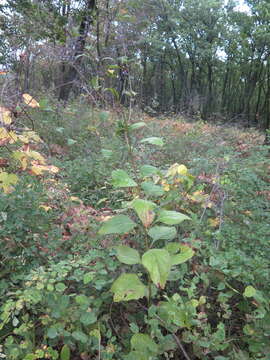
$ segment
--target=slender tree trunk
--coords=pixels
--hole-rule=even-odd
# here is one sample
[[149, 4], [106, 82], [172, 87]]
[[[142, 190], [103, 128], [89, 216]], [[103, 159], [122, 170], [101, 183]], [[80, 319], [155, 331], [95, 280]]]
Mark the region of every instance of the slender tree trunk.
[[265, 98], [265, 104], [264, 108], [265, 114], [266, 115], [264, 129], [265, 127], [265, 139], [264, 143], [267, 145], [270, 145], [270, 61], [268, 58], [267, 65], [267, 90]]

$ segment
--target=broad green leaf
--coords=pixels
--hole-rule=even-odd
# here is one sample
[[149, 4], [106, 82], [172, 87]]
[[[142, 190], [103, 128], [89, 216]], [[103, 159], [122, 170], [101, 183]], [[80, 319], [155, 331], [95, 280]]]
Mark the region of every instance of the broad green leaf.
[[55, 286], [56, 291], [61, 292], [62, 292], [66, 289], [66, 285], [63, 283], [57, 283]]
[[111, 182], [114, 187], [132, 187], [137, 186], [137, 184], [124, 170], [118, 169], [119, 170], [114, 170], [112, 173], [112, 180]]
[[79, 341], [84, 344], [87, 343], [88, 339], [87, 335], [85, 334], [81, 331], [77, 330], [78, 331], [74, 331], [72, 334], [72, 337], [78, 341]]
[[190, 327], [192, 318], [189, 313], [185, 309], [180, 307], [179, 305], [174, 302], [170, 301], [165, 301], [167, 302], [162, 302], [158, 309], [159, 315], [166, 323], [173, 323], [179, 327]]
[[178, 224], [185, 220], [191, 220], [190, 217], [186, 216], [186, 215], [179, 212], [174, 211], [162, 210], [161, 210], [158, 215], [158, 217], [157, 221], [164, 223], [168, 225], [173, 225]]
[[139, 351], [132, 351], [128, 353], [125, 357], [125, 360], [149, 360], [149, 355], [142, 350], [141, 351], [137, 350]]
[[151, 196], [158, 197], [164, 195], [164, 191], [162, 187], [159, 185], [154, 184], [154, 183], [149, 181], [149, 182], [146, 181], [142, 183], [141, 186], [146, 195]]
[[87, 325], [94, 324], [97, 320], [97, 318], [94, 312], [86, 312], [82, 314], [80, 318], [80, 322], [83, 324], [87, 326]]
[[191, 258], [192, 258], [194, 254], [194, 250], [188, 246], [184, 245], [181, 245], [180, 248], [181, 252], [179, 254], [171, 255], [171, 263], [172, 265], [176, 265], [181, 264], [185, 262]]
[[155, 167], [150, 165], [143, 165], [142, 167], [141, 165], [140, 172], [143, 177], [145, 177], [155, 175], [158, 173], [158, 168]]
[[123, 301], [136, 300], [141, 298], [145, 296], [146, 291], [146, 287], [145, 286], [140, 280], [136, 274], [122, 274], [115, 280], [111, 288], [112, 293], [113, 291], [114, 297], [114, 301], [117, 302]]
[[144, 122], [138, 122], [136, 123], [135, 123], [131, 125], [130, 124], [130, 129], [133, 130], [135, 130], [140, 128], [146, 126], [146, 123]]
[[57, 329], [53, 327], [50, 327], [47, 331], [47, 336], [51, 339], [53, 339], [57, 337], [58, 335]]
[[246, 297], [253, 297], [256, 293], [256, 289], [252, 286], [247, 286], [245, 289], [244, 294], [242, 294]]
[[79, 305], [89, 305], [90, 301], [88, 297], [85, 295], [77, 295], [75, 298], [76, 303]]
[[164, 144], [163, 139], [158, 137], [148, 137], [150, 138], [145, 138], [141, 140], [141, 143], [147, 143], [155, 145], [162, 147]]
[[138, 216], [142, 222], [145, 227], [147, 227], [153, 222], [155, 215], [154, 211], [153, 211], [156, 206], [156, 204], [150, 201], [145, 200], [141, 199], [136, 199], [131, 202], [131, 205], [134, 210], [135, 210]]
[[150, 228], [148, 232], [149, 236], [155, 241], [162, 239], [165, 240], [171, 240], [175, 238], [177, 234], [175, 227], [159, 226], [155, 226], [151, 228]]
[[[35, 360], [37, 359], [37, 355], [35, 354], [29, 354], [25, 356], [24, 359], [25, 360]], [[16, 357], [17, 358], [16, 354], [17, 355], [16, 353], [15, 355], [13, 350], [13, 352], [11, 351], [10, 353], [13, 357], [14, 359], [14, 354]]]
[[115, 234], [124, 234], [128, 232], [133, 229], [136, 225], [128, 216], [124, 215], [116, 215], [104, 223], [98, 232], [100, 235]]
[[137, 333], [133, 335], [130, 341], [131, 345], [131, 348], [138, 351], [142, 351], [142, 349], [144, 353], [148, 353], [150, 355], [156, 355], [158, 352], [158, 347], [157, 345], [148, 334], [138, 333]]
[[148, 271], [150, 275], [151, 279], [155, 285], [163, 289], [165, 286], [171, 267], [171, 259], [169, 254], [167, 250], [163, 249], [151, 249], [146, 252], [142, 257], [142, 263], [144, 266]]
[[181, 244], [176, 242], [170, 242], [172, 243], [168, 243], [166, 246], [166, 249], [169, 253], [171, 255], [175, 254], [179, 252], [181, 247]]
[[125, 264], [131, 265], [140, 263], [140, 256], [137, 250], [127, 246], [123, 245], [120, 245], [116, 247], [117, 255], [116, 255], [119, 261]]
[[95, 273], [93, 272], [89, 272], [85, 274], [84, 273], [83, 279], [83, 283], [86, 284], [87, 284], [93, 280]]
[[61, 360], [70, 360], [70, 351], [69, 346], [65, 344], [62, 348], [61, 350], [60, 357]]

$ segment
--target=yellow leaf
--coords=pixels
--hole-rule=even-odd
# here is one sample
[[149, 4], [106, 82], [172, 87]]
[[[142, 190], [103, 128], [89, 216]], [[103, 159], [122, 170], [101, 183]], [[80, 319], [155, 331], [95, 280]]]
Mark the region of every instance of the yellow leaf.
[[179, 165], [177, 168], [177, 173], [180, 175], [186, 175], [188, 171], [187, 167], [184, 165]]
[[31, 157], [32, 159], [36, 160], [41, 164], [45, 164], [46, 162], [45, 163], [45, 158], [38, 152], [30, 150], [27, 149], [26, 152], [27, 156]]
[[170, 189], [170, 185], [168, 184], [164, 184], [163, 187], [164, 192], [165, 191], [169, 191]]
[[40, 205], [39, 208], [41, 208], [45, 210], [46, 212], [52, 209], [50, 206], [42, 205]]
[[30, 162], [32, 163], [30, 170], [33, 175], [41, 175], [46, 171], [53, 173], [57, 173], [59, 170], [56, 166], [40, 164], [39, 162], [34, 160], [34, 161]]
[[176, 164], [171, 165], [167, 172], [166, 177], [175, 176], [178, 174], [183, 176], [188, 174], [188, 170], [186, 166], [182, 164], [180, 166], [178, 163], [174, 163]]
[[20, 151], [14, 151], [12, 155], [12, 157], [16, 160], [20, 161], [22, 168], [22, 170], [25, 170], [26, 169], [28, 164], [28, 160], [26, 154], [24, 152]]
[[18, 138], [15, 132], [14, 131], [10, 131], [9, 130], [8, 135], [10, 138], [10, 139], [9, 143], [11, 144], [15, 143], [18, 139]]
[[175, 176], [177, 173], [177, 169], [179, 165], [180, 164], [176, 163], [172, 165], [171, 165], [166, 174], [167, 177], [171, 176]]
[[78, 202], [81, 204], [83, 203], [82, 200], [77, 197], [73, 196], [72, 196], [69, 198], [71, 201]]
[[210, 227], [213, 227], [214, 228], [219, 226], [220, 222], [219, 218], [212, 218], [208, 219], [208, 220]]
[[22, 95], [22, 96], [24, 100], [25, 104], [33, 108], [35, 108], [40, 107], [39, 103], [30, 95], [26, 93]]
[[59, 168], [55, 166], [51, 165], [48, 165], [47, 168], [48, 171], [52, 173], [58, 173], [59, 172]]
[[36, 165], [32, 165], [30, 170], [33, 175], [37, 175], [38, 176], [42, 174], [46, 169], [45, 170], [43, 165], [35, 164]]
[[213, 203], [211, 201], [207, 201], [205, 205], [206, 208], [212, 208], [213, 207]]
[[116, 70], [110, 69], [106, 70], [109, 71], [107, 72], [113, 75], [115, 71]]
[[10, 115], [11, 113], [7, 108], [3, 107], [0, 106], [0, 121], [7, 125], [11, 124], [12, 120]]
[[18, 181], [18, 177], [14, 174], [10, 174], [6, 172], [0, 172], [0, 187], [2, 187], [4, 192], [6, 193], [10, 193], [13, 189], [13, 186], [11, 185], [15, 185]]
[[12, 131], [8, 131], [6, 128], [2, 127], [0, 127], [0, 145], [4, 145], [9, 143], [12, 144], [16, 142], [18, 138], [17, 137], [16, 133]]

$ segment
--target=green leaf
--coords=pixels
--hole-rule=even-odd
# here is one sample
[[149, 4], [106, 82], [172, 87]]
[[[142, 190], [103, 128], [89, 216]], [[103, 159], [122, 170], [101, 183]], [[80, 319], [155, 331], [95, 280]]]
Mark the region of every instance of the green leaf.
[[67, 143], [69, 146], [74, 145], [77, 141], [73, 139], [69, 138], [67, 141]]
[[144, 122], [138, 122], [136, 123], [135, 123], [131, 125], [130, 124], [130, 129], [133, 130], [135, 130], [140, 128], [146, 126], [146, 123]]
[[191, 220], [190, 217], [186, 216], [186, 215], [179, 212], [174, 211], [162, 210], [159, 213], [159, 215], [157, 221], [164, 223], [168, 225], [173, 225], [178, 224], [185, 220]]
[[163, 249], [151, 249], [146, 252], [142, 257], [142, 263], [144, 266], [148, 271], [150, 275], [151, 279], [155, 285], [163, 289], [165, 286], [171, 267], [171, 259], [169, 254], [167, 250]]
[[77, 295], [75, 298], [76, 303], [79, 305], [89, 305], [90, 301], [88, 297], [85, 295]]
[[113, 151], [111, 150], [105, 149], [101, 149], [101, 152], [104, 158], [108, 159], [113, 155]]
[[115, 216], [104, 223], [98, 232], [100, 235], [115, 234], [124, 234], [128, 232], [133, 229], [136, 225], [128, 216], [124, 215], [117, 215]]
[[131, 265], [140, 263], [140, 256], [137, 250], [134, 249], [130, 247], [124, 245], [120, 245], [116, 247], [117, 253], [117, 255], [116, 255], [119, 261], [125, 264]]
[[136, 274], [122, 274], [115, 280], [111, 288], [112, 293], [113, 291], [114, 297], [114, 301], [117, 302], [123, 301], [136, 300], [145, 296], [146, 291], [146, 287], [145, 286], [140, 280]]
[[62, 134], [64, 132], [65, 128], [61, 127], [57, 127], [55, 130], [60, 133]]
[[58, 335], [57, 329], [53, 327], [50, 327], [47, 331], [47, 336], [51, 339], [53, 339], [57, 337]]
[[[36, 360], [37, 359], [36, 354], [27, 354], [24, 358], [24, 360]], [[16, 357], [17, 359], [17, 356]]]
[[176, 242], [170, 242], [172, 243], [168, 243], [165, 248], [166, 248], [166, 249], [169, 253], [171, 255], [175, 254], [179, 252], [181, 247], [181, 244]]
[[148, 177], [154, 175], [158, 173], [158, 168], [155, 167], [150, 165], [143, 165], [142, 167], [141, 165], [140, 172], [143, 177]]
[[159, 226], [155, 226], [151, 228], [150, 228], [148, 232], [149, 236], [155, 241], [162, 239], [165, 240], [171, 240], [175, 238], [177, 234], [175, 227]]
[[153, 222], [155, 215], [155, 213], [153, 211], [156, 206], [156, 204], [150, 201], [145, 200], [141, 199], [136, 199], [131, 202], [131, 205], [134, 210], [135, 210], [138, 216], [144, 225], [146, 227], [147, 227]]
[[80, 342], [85, 344], [86, 342], [87, 344], [88, 339], [87, 334], [86, 336], [83, 332], [79, 331], [74, 331], [72, 334], [72, 336], [75, 340], [80, 341]]
[[64, 345], [61, 350], [60, 357], [61, 360], [70, 360], [70, 350], [68, 345]]
[[194, 254], [194, 250], [191, 248], [185, 245], [181, 245], [180, 247], [181, 251], [180, 254], [172, 255], [171, 256], [171, 263], [172, 265], [176, 265], [181, 264], [185, 262], [191, 258], [192, 258]]
[[112, 180], [111, 182], [114, 187], [132, 187], [137, 186], [137, 183], [123, 170], [120, 169], [112, 171]]
[[98, 339], [99, 341], [101, 339], [101, 335], [99, 330], [97, 329], [93, 329], [90, 333], [89, 335], [94, 337]]
[[158, 352], [158, 347], [157, 345], [148, 334], [138, 333], [137, 333], [133, 335], [130, 341], [131, 344], [131, 348], [138, 351], [143, 351], [144, 353], [148, 353], [148, 355], [152, 356], [157, 354]]
[[85, 312], [85, 313], [81, 315], [80, 320], [80, 322], [86, 326], [92, 324], [94, 324], [97, 320], [97, 318], [94, 312]]
[[62, 292], [66, 289], [66, 285], [63, 283], [57, 283], [55, 286], [56, 291], [61, 292]]
[[99, 118], [101, 121], [105, 121], [104, 122], [109, 120], [110, 114], [108, 111], [103, 111], [99, 113]]
[[158, 197], [164, 195], [164, 191], [162, 187], [158, 185], [156, 185], [152, 182], [146, 182], [146, 181], [142, 183], [141, 186], [146, 195], [151, 196]]
[[164, 144], [163, 139], [158, 137], [148, 137], [150, 138], [145, 138], [141, 140], [141, 143], [147, 143], [155, 145], [162, 147]]
[[142, 351], [132, 351], [130, 352], [125, 356], [125, 360], [149, 360], [149, 355], [141, 350]]
[[83, 283], [86, 284], [87, 284], [93, 280], [95, 273], [93, 272], [89, 272], [85, 274], [84, 273], [83, 279]]
[[245, 289], [244, 294], [242, 294], [246, 297], [253, 297], [256, 293], [256, 289], [252, 286], [247, 286]]

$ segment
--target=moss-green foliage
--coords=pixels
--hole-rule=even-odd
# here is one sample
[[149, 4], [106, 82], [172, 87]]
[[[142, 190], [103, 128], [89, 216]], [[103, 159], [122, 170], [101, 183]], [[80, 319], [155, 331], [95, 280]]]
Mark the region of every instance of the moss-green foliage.
[[[75, 106], [60, 113], [47, 110], [36, 118], [37, 131], [45, 141], [44, 151], [61, 170], [51, 182], [22, 176], [13, 193], [0, 195], [1, 264], [0, 354], [11, 360], [96, 358], [105, 359], [184, 359], [183, 347], [190, 359], [236, 360], [241, 359], [268, 360], [270, 355], [269, 275], [269, 193], [269, 155], [266, 148], [261, 146], [261, 136], [254, 131], [241, 132], [237, 130], [198, 122], [190, 124], [181, 119], [151, 119], [141, 114], [133, 114], [132, 122], [144, 121], [147, 125], [135, 130], [129, 128], [119, 134], [116, 115], [111, 111], [104, 115], [98, 110], [90, 110], [81, 106]], [[141, 142], [142, 138], [163, 137], [164, 147]], [[118, 179], [119, 170], [133, 181], [131, 187], [122, 187], [124, 178]], [[134, 225], [125, 228], [125, 218]], [[59, 145], [58, 152], [52, 152], [54, 144]], [[123, 220], [119, 225], [112, 215]], [[101, 222], [107, 218], [106, 226]]]

